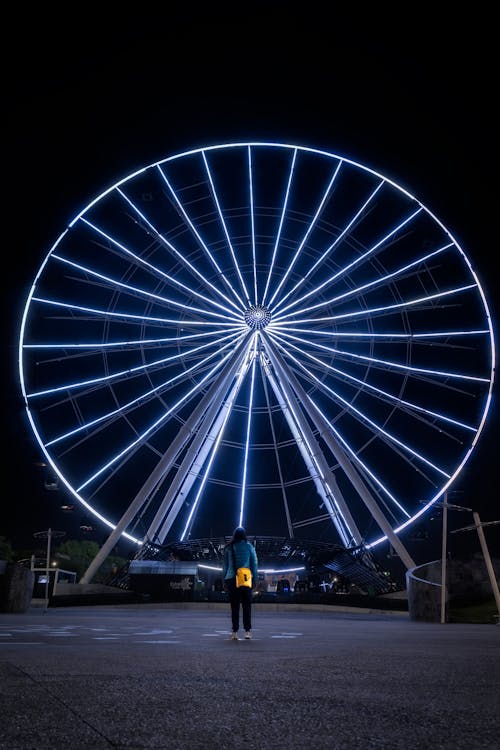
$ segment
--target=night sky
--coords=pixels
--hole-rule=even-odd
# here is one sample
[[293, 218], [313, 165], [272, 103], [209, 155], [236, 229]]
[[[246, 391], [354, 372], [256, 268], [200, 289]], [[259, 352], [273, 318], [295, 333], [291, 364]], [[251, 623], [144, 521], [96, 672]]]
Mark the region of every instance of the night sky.
[[[85, 5], [86, 16], [57, 17], [43, 12], [16, 18], [4, 29], [12, 44], [3, 64], [6, 131], [3, 150], [4, 228], [4, 464], [3, 512], [0, 530], [17, 547], [30, 546], [34, 533], [49, 527], [64, 530], [71, 539], [79, 536], [83, 513], [63, 514], [59, 507], [72, 499], [45, 488], [38, 450], [24, 416], [17, 374], [17, 345], [21, 312], [31, 283], [46, 253], [72, 216], [107, 186], [137, 169], [181, 151], [215, 143], [249, 140], [276, 141], [316, 147], [342, 155], [382, 173], [413, 193], [447, 226], [468, 255], [484, 289], [494, 321], [498, 317], [497, 174], [498, 161], [497, 58], [493, 11], [453, 11], [453, 18], [438, 20], [425, 6], [418, 6], [419, 17], [367, 10], [363, 3], [349, 13], [324, 10], [324, 4], [307, 3], [302, 14], [281, 2], [245, 4], [245, 11], [224, 13], [221, 3], [210, 14], [188, 3], [179, 8], [136, 18], [120, 7], [120, 15], [105, 21]], [[484, 521], [500, 520], [497, 485], [499, 432], [496, 387], [489, 417], [474, 454], [459, 479], [448, 501], [475, 509]], [[422, 561], [440, 557], [439, 521], [426, 523], [428, 541], [408, 539], [412, 553]], [[465, 532], [451, 536], [452, 548], [479, 547], [474, 533]], [[472, 523], [471, 513], [450, 513], [450, 530]], [[500, 555], [498, 526], [485, 530], [491, 553]], [[102, 541], [102, 529], [91, 538]]]

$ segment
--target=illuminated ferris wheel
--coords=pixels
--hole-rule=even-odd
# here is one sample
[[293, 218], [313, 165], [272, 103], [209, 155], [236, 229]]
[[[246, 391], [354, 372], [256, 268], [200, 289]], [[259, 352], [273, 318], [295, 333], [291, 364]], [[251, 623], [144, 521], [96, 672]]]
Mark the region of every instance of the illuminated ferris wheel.
[[28, 296], [21, 327], [19, 353], [21, 385], [31, 427], [47, 461], [76, 499], [117, 536], [159, 543], [227, 534], [237, 524], [244, 524], [250, 533], [329, 539], [345, 546], [374, 546], [406, 528], [446, 492], [468, 460], [486, 421], [493, 383], [494, 337], [487, 301], [469, 259], [447, 228], [416, 198], [388, 178], [343, 156], [293, 144], [247, 142], [208, 146], [168, 157], [117, 181], [77, 214], [46, 255]]

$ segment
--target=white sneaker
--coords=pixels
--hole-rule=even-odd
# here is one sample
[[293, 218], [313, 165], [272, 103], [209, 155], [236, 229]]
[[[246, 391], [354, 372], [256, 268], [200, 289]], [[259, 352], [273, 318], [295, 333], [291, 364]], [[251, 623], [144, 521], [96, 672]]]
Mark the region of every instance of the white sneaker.
[[237, 632], [232, 632], [232, 633], [230, 637], [231, 640], [238, 640], [238, 637]]
[[245, 635], [245, 639], [250, 640], [252, 636], [251, 637], [251, 633], [250, 631], [246, 631]]

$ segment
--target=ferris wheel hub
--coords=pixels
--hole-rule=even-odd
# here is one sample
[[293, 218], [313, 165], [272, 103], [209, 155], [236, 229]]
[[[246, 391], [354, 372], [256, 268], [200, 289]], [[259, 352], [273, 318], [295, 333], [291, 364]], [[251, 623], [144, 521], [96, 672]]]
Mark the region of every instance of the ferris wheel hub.
[[265, 328], [269, 323], [271, 319], [271, 313], [264, 305], [256, 304], [249, 307], [246, 311], [244, 316], [246, 324], [252, 329], [257, 330]]

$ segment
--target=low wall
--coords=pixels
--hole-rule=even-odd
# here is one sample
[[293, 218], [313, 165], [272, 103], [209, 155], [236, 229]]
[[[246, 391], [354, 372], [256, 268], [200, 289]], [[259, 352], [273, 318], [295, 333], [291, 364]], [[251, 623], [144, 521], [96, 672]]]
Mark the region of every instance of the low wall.
[[439, 622], [441, 615], [441, 560], [430, 562], [407, 571], [406, 576], [406, 585], [408, 600], [408, 609], [409, 615], [411, 620], [420, 620], [432, 622]]
[[50, 597], [49, 607], [81, 605], [82, 606], [89, 605], [127, 603], [135, 603], [140, 601], [140, 597], [133, 592], [104, 584], [92, 584], [68, 583], [65, 582], [57, 584], [57, 588], [55, 594]]

